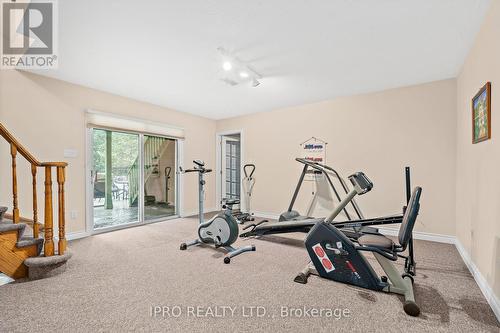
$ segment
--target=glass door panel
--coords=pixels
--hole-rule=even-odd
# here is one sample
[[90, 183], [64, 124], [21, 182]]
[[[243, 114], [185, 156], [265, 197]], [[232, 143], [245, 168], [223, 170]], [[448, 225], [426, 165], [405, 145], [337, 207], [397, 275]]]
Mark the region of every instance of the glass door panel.
[[226, 157], [225, 184], [226, 188], [225, 195], [226, 199], [240, 199], [240, 141], [227, 140], [225, 149]]
[[139, 135], [99, 129], [92, 129], [92, 154], [93, 164], [92, 173], [93, 195], [93, 225], [95, 229], [122, 225], [139, 221], [139, 199], [137, 195], [140, 181]]
[[176, 140], [155, 136], [144, 135], [144, 220], [153, 220], [175, 215], [176, 209]]

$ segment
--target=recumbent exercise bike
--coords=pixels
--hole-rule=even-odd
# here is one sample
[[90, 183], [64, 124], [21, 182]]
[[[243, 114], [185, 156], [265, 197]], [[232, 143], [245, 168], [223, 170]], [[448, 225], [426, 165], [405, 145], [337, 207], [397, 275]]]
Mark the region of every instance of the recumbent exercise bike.
[[[408, 257], [402, 256], [407, 247], [412, 245], [412, 232], [420, 207], [419, 203], [422, 188], [416, 187], [413, 191], [407, 205], [399, 231], [397, 243], [379, 233], [368, 233], [361, 236], [355, 241], [350, 240], [345, 234], [331, 223], [340, 212], [355, 196], [364, 194], [371, 190], [373, 184], [361, 171], [349, 177], [354, 188], [325, 221], [317, 222], [307, 235], [305, 245], [311, 260], [304, 270], [295, 277], [294, 282], [306, 284], [310, 274], [318, 275], [324, 278], [373, 290], [399, 294], [403, 295], [405, 300], [403, 308], [406, 313], [412, 316], [419, 316], [420, 310], [415, 301], [413, 290], [413, 283], [415, 272], [412, 248]], [[361, 252], [371, 252], [387, 275], [379, 277]], [[406, 259], [404, 273], [400, 273], [393, 264], [400, 256]]]

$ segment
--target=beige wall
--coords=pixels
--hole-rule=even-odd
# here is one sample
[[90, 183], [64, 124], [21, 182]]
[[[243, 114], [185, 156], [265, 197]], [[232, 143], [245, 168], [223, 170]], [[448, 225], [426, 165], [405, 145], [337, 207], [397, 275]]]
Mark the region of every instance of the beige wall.
[[[213, 144], [215, 135], [215, 121], [140, 102], [57, 80], [18, 71], [0, 71], [0, 121], [39, 159], [45, 161], [67, 161], [69, 165], [67, 175], [67, 212], [74, 211], [78, 212], [78, 217], [72, 221], [67, 215], [67, 228], [69, 232], [85, 231], [85, 121], [84, 110], [90, 109], [113, 113], [170, 124], [184, 128], [186, 137], [184, 145], [184, 166], [191, 166], [191, 161], [196, 158], [205, 160], [209, 166], [215, 163], [215, 149]], [[8, 148], [4, 141], [0, 140], [0, 151], [2, 158], [0, 162], [0, 204], [12, 206], [10, 194], [10, 174]], [[19, 162], [20, 204], [23, 216], [31, 217], [31, 197], [29, 167], [21, 158]], [[197, 212], [197, 179], [187, 176], [184, 182], [184, 206], [186, 212]], [[63, 158], [63, 152], [66, 147], [78, 150], [78, 157], [69, 159]], [[207, 207], [214, 207], [214, 192], [207, 190]], [[208, 178], [208, 187], [213, 186], [215, 177], [212, 173]], [[43, 179], [39, 174], [38, 183], [42, 183]], [[40, 187], [40, 199], [44, 190]]]
[[[254, 162], [257, 167], [256, 175], [257, 179], [252, 198], [252, 206], [254, 211], [278, 214], [286, 209], [302, 167], [294, 160], [299, 151], [299, 144], [313, 136], [327, 141], [327, 163], [346, 176], [356, 171], [363, 171], [375, 184], [373, 191], [361, 197], [358, 201], [366, 216], [381, 216], [399, 212], [405, 200], [403, 168], [408, 165], [412, 168], [413, 185], [420, 185], [424, 188], [421, 213], [416, 230], [447, 235], [455, 235], [455, 175], [456, 87], [455, 79], [391, 90], [378, 93], [336, 99], [329, 101], [218, 121], [217, 131], [244, 129], [244, 162]], [[307, 201], [304, 194], [297, 207], [304, 212]]]
[[[494, 291], [497, 297], [500, 297], [500, 143], [499, 139], [500, 117], [500, 5], [499, 1], [494, 1], [458, 78], [457, 83], [457, 173], [456, 226], [458, 239], [470, 255], [472, 260]], [[492, 139], [475, 145], [471, 144], [471, 99], [488, 80], [492, 82]]]
[[[500, 151], [496, 130], [500, 125], [495, 106], [500, 98], [500, 3], [495, 1], [457, 80], [453, 79], [370, 94], [349, 97], [218, 121], [214, 121], [37, 75], [14, 71], [0, 71], [0, 121], [41, 160], [68, 161], [67, 212], [76, 211], [79, 216], [75, 220], [67, 219], [69, 233], [85, 230], [85, 142], [84, 109], [92, 109], [176, 125], [185, 128], [184, 165], [189, 167], [193, 158], [205, 159], [208, 165], [215, 166], [215, 132], [244, 129], [244, 161], [257, 164], [257, 181], [252, 199], [253, 211], [276, 214], [286, 210], [301, 168], [294, 160], [299, 151], [299, 143], [314, 135], [327, 141], [327, 162], [346, 176], [355, 171], [362, 170], [376, 183], [372, 192], [358, 199], [366, 216], [377, 216], [398, 212], [404, 202], [403, 167], [412, 166], [413, 184], [424, 187], [421, 214], [416, 227], [417, 231], [456, 236], [498, 297], [500, 293]], [[471, 98], [487, 80], [493, 83], [492, 139], [476, 145], [471, 145]], [[10, 185], [10, 163], [7, 145], [0, 139], [0, 204], [11, 206]], [[19, 162], [20, 203], [23, 215], [30, 217], [31, 197], [29, 167], [21, 158]], [[184, 194], [185, 212], [197, 211], [197, 186], [195, 177], [185, 177]], [[208, 176], [207, 208], [215, 207], [215, 172]], [[295, 207], [303, 212], [308, 201], [309, 182]], [[62, 153], [65, 148], [77, 149], [79, 157], [65, 160]], [[43, 180], [40, 175], [38, 181], [41, 186]], [[39, 196], [43, 193], [40, 185]]]

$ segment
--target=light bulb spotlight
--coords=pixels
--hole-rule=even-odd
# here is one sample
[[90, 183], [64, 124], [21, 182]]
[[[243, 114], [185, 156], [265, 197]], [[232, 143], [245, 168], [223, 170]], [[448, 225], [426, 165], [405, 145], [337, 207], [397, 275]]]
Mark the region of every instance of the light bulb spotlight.
[[226, 61], [225, 61], [222, 66], [225, 71], [230, 71], [233, 67], [231, 63], [232, 62]]

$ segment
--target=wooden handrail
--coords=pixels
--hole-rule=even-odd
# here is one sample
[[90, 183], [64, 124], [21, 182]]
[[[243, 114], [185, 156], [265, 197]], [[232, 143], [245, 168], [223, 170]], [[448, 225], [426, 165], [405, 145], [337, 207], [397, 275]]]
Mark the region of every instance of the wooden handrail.
[[16, 147], [18, 153], [24, 157], [29, 163], [38, 167], [53, 166], [51, 167], [65, 166], [69, 164], [65, 162], [41, 162], [37, 159], [17, 140], [5, 127], [1, 122], [0, 124], [0, 135], [10, 144]]
[[9, 144], [14, 145], [17, 149], [17, 151], [31, 163], [37, 166], [41, 166], [41, 164], [25, 147], [21, 145], [9, 131], [4, 127], [2, 123], [0, 123], [0, 134]]
[[0, 124], [0, 134], [10, 145], [10, 153], [12, 160], [12, 187], [13, 209], [12, 219], [13, 223], [18, 223], [22, 220], [19, 213], [18, 200], [17, 171], [17, 163], [16, 159], [18, 154], [24, 157], [30, 164], [32, 180], [33, 204], [33, 236], [38, 239], [39, 233], [37, 195], [37, 185], [36, 180], [37, 172], [37, 168], [43, 168], [45, 172], [45, 206], [44, 229], [45, 234], [44, 251], [44, 256], [51, 256], [55, 254], [53, 236], [53, 214], [52, 191], [52, 168], [55, 168], [57, 173], [58, 199], [59, 230], [58, 255], [64, 254], [66, 248], [65, 229], [65, 193], [64, 189], [65, 179], [65, 169], [69, 163], [63, 162], [41, 162], [32, 155], [5, 127], [1, 122]]
[[39, 166], [44, 167], [65, 167], [69, 164], [65, 162], [44, 162]]

